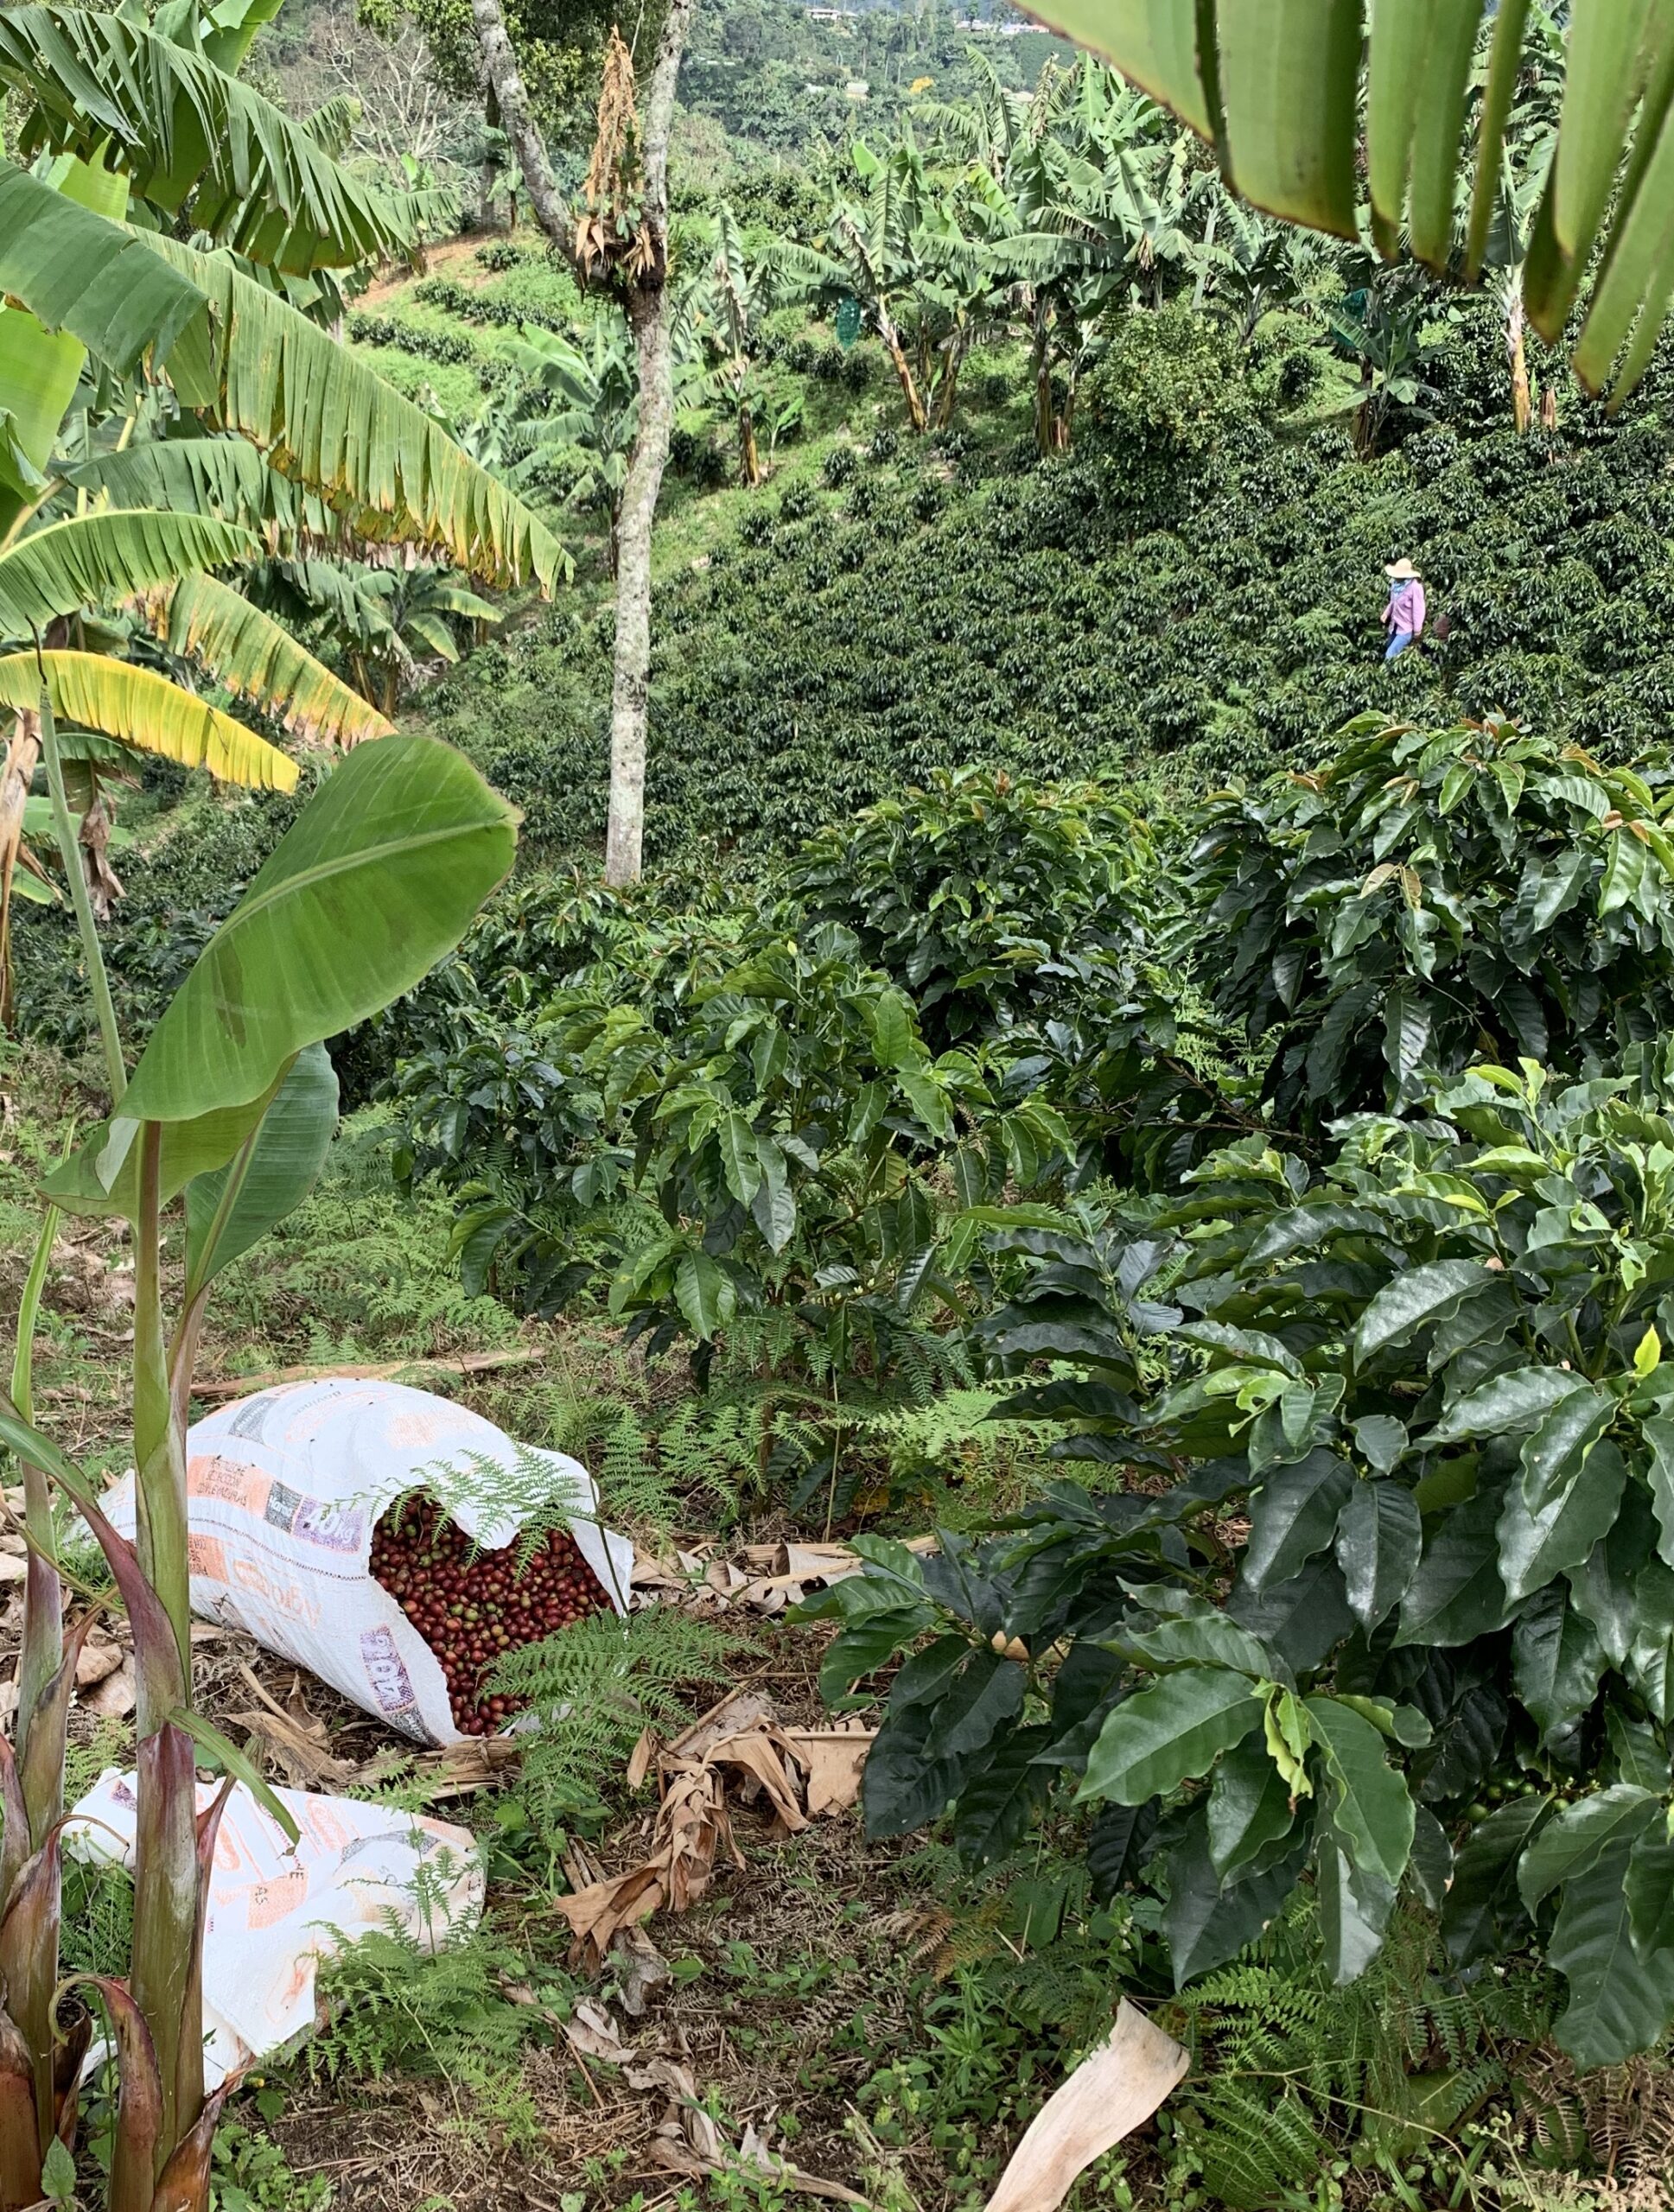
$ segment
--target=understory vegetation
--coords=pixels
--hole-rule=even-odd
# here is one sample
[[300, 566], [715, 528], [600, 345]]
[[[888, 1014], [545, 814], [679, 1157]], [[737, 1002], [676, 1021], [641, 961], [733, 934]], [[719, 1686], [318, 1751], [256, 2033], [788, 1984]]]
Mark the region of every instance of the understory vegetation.
[[[525, 223], [509, 124], [480, 83], [469, 16], [440, 0], [294, 7], [283, 22], [36, 9], [0, 35], [8, 130], [0, 194], [167, 272], [179, 335], [139, 322], [23, 386], [63, 333], [0, 305], [0, 1238], [21, 1468], [34, 1419], [99, 1482], [133, 1466], [165, 1289], [183, 1316], [151, 1405], [208, 1409], [274, 1381], [338, 1372], [418, 1382], [590, 1469], [654, 1596], [499, 1656], [480, 1713], [535, 1715], [498, 1763], [453, 1770], [223, 1626], [180, 1630], [201, 1773], [342, 1791], [467, 1827], [487, 1882], [481, 1926], [432, 1957], [386, 1926], [325, 1968], [316, 2031], [236, 2088], [203, 2185], [219, 2212], [780, 2212], [811, 2177], [882, 2212], [981, 2212], [1028, 2124], [1130, 2001], [1187, 2049], [1191, 2068], [1156, 2114], [1080, 2174], [1073, 2212], [1667, 2212], [1674, 2141], [1674, 356], [1664, 336], [1607, 410], [1527, 322], [1571, 10], [1523, 10], [1480, 287], [1455, 289], [1359, 242], [1289, 231], [1232, 194], [1210, 149], [1111, 68], [1006, 12], [706, 0], [692, 27], [673, 139], [670, 281], [674, 424], [656, 526], [644, 880], [603, 887], [619, 534], [640, 425], [639, 358], [626, 315]], [[128, 1189], [124, 1045], [180, 1036], [183, 1001], [215, 1052], [245, 1046], [234, 916], [261, 908], [321, 822], [407, 760], [453, 779], [476, 871], [417, 952], [397, 893], [323, 920], [274, 994], [312, 1010], [236, 1111], [315, 1086], [312, 1164], [207, 1288], [203, 1166]], [[720, 1815], [714, 1885], [589, 1951], [563, 1903], [640, 1859], [659, 1809], [657, 1751], [739, 1688], [789, 1731], [867, 1731], [858, 1803], [788, 1832], [766, 1793]], [[596, 219], [592, 105], [609, 11], [506, 10], [563, 188]], [[78, 39], [141, 52], [199, 125], [211, 81], [264, 149], [258, 176], [213, 141], [179, 194], [154, 117], [121, 137]], [[117, 2204], [131, 2126], [106, 2069], [39, 2165], [46, 2204]], [[105, 1988], [143, 1946], [133, 1884], [67, 1864], [58, 1967]], [[145, 1713], [85, 1696], [70, 1712], [64, 1801], [140, 1758]], [[1418, 646], [1384, 661], [1385, 569], [1404, 557], [1429, 593]], [[117, 1618], [102, 1554], [60, 1529], [66, 1585]], [[336, 462], [304, 432], [323, 391], [351, 426]], [[148, 1122], [210, 1147], [223, 1099]]]

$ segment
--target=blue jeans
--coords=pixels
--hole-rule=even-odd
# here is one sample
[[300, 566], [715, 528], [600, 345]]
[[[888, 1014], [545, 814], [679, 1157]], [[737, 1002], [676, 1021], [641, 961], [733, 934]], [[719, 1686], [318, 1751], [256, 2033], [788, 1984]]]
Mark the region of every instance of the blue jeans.
[[1414, 633], [1409, 631], [1401, 630], [1393, 632], [1385, 656], [1386, 661], [1391, 661], [1413, 645], [1416, 641]]

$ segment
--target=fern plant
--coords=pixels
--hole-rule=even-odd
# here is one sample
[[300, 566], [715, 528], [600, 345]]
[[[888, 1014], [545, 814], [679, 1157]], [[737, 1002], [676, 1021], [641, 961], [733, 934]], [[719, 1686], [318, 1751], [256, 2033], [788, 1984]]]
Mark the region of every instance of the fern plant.
[[621, 1773], [633, 1745], [647, 1726], [673, 1732], [690, 1718], [690, 1686], [724, 1682], [737, 1640], [716, 1624], [673, 1607], [652, 1606], [623, 1618], [601, 1613], [502, 1656], [492, 1677], [494, 1690], [520, 1701], [533, 1721], [526, 1738], [520, 1796], [535, 1825], [550, 1836], [598, 1803], [601, 1783]]

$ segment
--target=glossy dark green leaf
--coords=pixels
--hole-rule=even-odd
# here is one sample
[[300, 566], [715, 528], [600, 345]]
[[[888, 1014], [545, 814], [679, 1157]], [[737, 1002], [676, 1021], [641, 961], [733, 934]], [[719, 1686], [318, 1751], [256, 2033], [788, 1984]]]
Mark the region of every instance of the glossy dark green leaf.
[[1512, 1640], [1513, 1682], [1518, 1696], [1534, 1719], [1544, 1741], [1559, 1735], [1594, 1703], [1607, 1662], [1594, 1630], [1571, 1605], [1567, 1584], [1557, 1580], [1531, 1599], [1516, 1623]]
[[977, 1867], [1006, 1855], [1022, 1842], [1033, 1812], [1046, 1800], [1051, 1772], [1034, 1762], [1052, 1732], [1040, 1725], [1012, 1730], [994, 1745], [985, 1764], [962, 1784], [955, 1808], [953, 1825], [954, 1843], [965, 1864]]
[[1454, 1853], [1445, 1829], [1426, 1807], [1416, 1808], [1412, 1851], [1408, 1867], [1408, 1878], [1430, 1911], [1441, 1912], [1454, 1877]]
[[1495, 1492], [1485, 1491], [1452, 1510], [1429, 1541], [1401, 1607], [1396, 1644], [1459, 1645], [1503, 1625], [1511, 1606], [1499, 1573], [1496, 1527], [1502, 1501]]
[[1628, 1890], [1631, 1849], [1625, 1840], [1607, 1850], [1568, 1879], [1548, 1948], [1549, 1961], [1568, 1983], [1568, 2004], [1555, 2029], [1557, 2043], [1582, 2069], [1615, 2064], [1658, 2041], [1674, 2006], [1674, 1953], [1664, 1948], [1642, 1955], [1633, 1945]]
[[1480, 1680], [1467, 1683], [1455, 1697], [1436, 1731], [1432, 1755], [1425, 1764], [1420, 1793], [1427, 1802], [1443, 1804], [1475, 1796], [1499, 1766], [1511, 1711], [1505, 1698], [1495, 1683]]
[[1551, 1799], [1532, 1791], [1503, 1804], [1476, 1826], [1454, 1855], [1453, 1879], [1441, 1909], [1442, 1937], [1454, 1966], [1462, 1967], [1503, 1948], [1526, 1923], [1518, 1888], [1517, 1872], [1521, 1857], [1551, 1815]]
[[1344, 1501], [1337, 1522], [1335, 1550], [1350, 1607], [1367, 1631], [1376, 1627], [1405, 1596], [1422, 1554], [1422, 1526], [1418, 1508], [1405, 1485], [1385, 1479], [1356, 1483]]
[[1622, 1783], [1596, 1791], [1562, 1807], [1524, 1850], [1518, 1871], [1518, 1891], [1525, 1908], [1531, 1912], [1544, 1896], [1592, 1868], [1606, 1855], [1632, 1844], [1648, 1829], [1659, 1810], [1657, 1798], [1637, 1786]]
[[1276, 1667], [1283, 1666], [1249, 1630], [1218, 1611], [1206, 1610], [1204, 1616], [1168, 1619], [1138, 1626], [1125, 1624], [1113, 1641], [1115, 1647], [1152, 1669], [1187, 1665], [1229, 1668], [1257, 1680], [1273, 1679]]
[[1194, 1818], [1185, 1837], [1168, 1859], [1168, 1897], [1163, 1923], [1176, 1990], [1232, 1959], [1257, 1940], [1279, 1914], [1300, 1878], [1308, 1848], [1305, 1836], [1292, 1853], [1269, 1870], [1221, 1887], [1210, 1861], [1203, 1821]]
[[1305, 1703], [1331, 1787], [1328, 1802], [1332, 1827], [1359, 1872], [1374, 1878], [1373, 1894], [1397, 1888], [1407, 1865], [1414, 1834], [1415, 1807], [1403, 1776], [1387, 1763], [1383, 1737], [1360, 1713], [1329, 1696], [1315, 1695]]
[[1616, 1402], [1605, 1393], [1585, 1385], [1564, 1395], [1541, 1419], [1523, 1445], [1521, 1493], [1531, 1515], [1537, 1515], [1556, 1498], [1572, 1489], [1590, 1452], [1614, 1416]]
[[1615, 1522], [1626, 1479], [1626, 1465], [1618, 1448], [1607, 1440], [1596, 1443], [1569, 1476], [1567, 1485], [1550, 1494], [1538, 1511], [1531, 1510], [1523, 1486], [1514, 1484], [1507, 1492], [1497, 1527], [1500, 1575], [1510, 1599], [1515, 1604], [1548, 1583], [1555, 1575], [1581, 1566]]
[[1159, 1802], [1154, 1799], [1136, 1807], [1109, 1802], [1102, 1804], [1091, 1826], [1087, 1848], [1088, 1866], [1095, 1898], [1106, 1904], [1136, 1875], [1146, 1847], [1157, 1826]]
[[924, 1748], [934, 1707], [920, 1704], [888, 1715], [869, 1749], [862, 1772], [862, 1802], [868, 1837], [888, 1837], [911, 1833], [937, 1821], [957, 1795], [964, 1774], [964, 1762], [955, 1759], [934, 1761], [926, 1758]]
[[982, 1748], [1002, 1725], [1015, 1719], [1022, 1709], [1026, 1683], [1025, 1669], [1021, 1665], [985, 1648], [973, 1650], [958, 1674], [933, 1707], [932, 1721], [924, 1743], [924, 1756], [932, 1762], [959, 1758]]
[[1168, 1794], [1184, 1780], [1205, 1774], [1220, 1754], [1260, 1724], [1262, 1707], [1246, 1676], [1221, 1668], [1201, 1668], [1168, 1675], [1123, 1702], [1109, 1717], [1090, 1757], [1079, 1801], [1105, 1797], [1127, 1804], [1139, 1804], [1154, 1796]]
[[1616, 1666], [1625, 1662], [1634, 1632], [1637, 1608], [1635, 1585], [1638, 1574], [1655, 1550], [1655, 1527], [1648, 1496], [1637, 1483], [1628, 1485], [1616, 1522], [1584, 1562], [1568, 1575], [1575, 1605], [1595, 1630], [1607, 1658]]
[[1627, 1677], [1657, 1720], [1665, 1723], [1674, 1719], [1674, 1573], [1658, 1559], [1652, 1559], [1642, 1568], [1634, 1583], [1634, 1624], [1625, 1666]]
[[1453, 1402], [1426, 1434], [1425, 1442], [1429, 1446], [1478, 1437], [1493, 1437], [1536, 1427], [1563, 1402], [1577, 1395], [1591, 1397], [1585, 1380], [1554, 1367], [1524, 1366], [1494, 1376]]
[[1354, 1478], [1346, 1462], [1334, 1453], [1317, 1447], [1295, 1464], [1277, 1468], [1266, 1476], [1251, 1499], [1250, 1532], [1242, 1564], [1243, 1580], [1257, 1593], [1296, 1574], [1311, 1558], [1328, 1546]]
[[1259, 1737], [1251, 1737], [1225, 1753], [1215, 1770], [1206, 1806], [1206, 1831], [1209, 1855], [1217, 1877], [1224, 1882], [1234, 1878], [1272, 1853], [1291, 1833], [1294, 1819], [1289, 1787]]
[[1279, 1654], [1295, 1674], [1301, 1675], [1321, 1664], [1333, 1647], [1353, 1632], [1356, 1621], [1346, 1603], [1342, 1576], [1333, 1556], [1317, 1556], [1296, 1576], [1256, 1593], [1240, 1580], [1226, 1603], [1228, 1613]]
[[1462, 1300], [1493, 1287], [1495, 1278], [1480, 1262], [1452, 1259], [1437, 1261], [1398, 1273], [1368, 1304], [1357, 1326], [1354, 1348], [1355, 1364], [1362, 1369], [1379, 1355], [1405, 1343], [1417, 1330], [1455, 1310]]
[[1632, 1717], [1614, 1703], [1606, 1712], [1606, 1731], [1614, 1769], [1612, 1779], [1637, 1785], [1659, 1796], [1667, 1795], [1671, 1782], [1671, 1762], [1667, 1746], [1650, 1723]]
[[1357, 1419], [1352, 1426], [1356, 1447], [1378, 1475], [1388, 1475], [1406, 1452], [1410, 1439], [1406, 1425], [1392, 1415], [1377, 1414]]
[[1341, 1842], [1335, 1827], [1323, 1821], [1316, 1853], [1318, 1910], [1327, 1974], [1334, 1985], [1343, 1986], [1359, 1978], [1378, 1952], [1396, 1901], [1397, 1889], [1374, 1870], [1359, 1863]]
[[1671, 1840], [1665, 1822], [1651, 1828], [1635, 1842], [1629, 1857], [1626, 1885], [1631, 1932], [1636, 1950], [1644, 1957], [1659, 1951], [1674, 1951], [1674, 1840]]

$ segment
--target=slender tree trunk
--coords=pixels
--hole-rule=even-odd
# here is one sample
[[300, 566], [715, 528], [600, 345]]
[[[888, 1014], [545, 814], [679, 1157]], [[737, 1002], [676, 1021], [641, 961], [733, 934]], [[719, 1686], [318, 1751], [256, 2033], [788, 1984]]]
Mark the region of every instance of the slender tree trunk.
[[898, 329], [881, 299], [875, 305], [875, 315], [880, 336], [888, 353], [907, 404], [911, 426], [914, 433], [922, 433], [926, 428], [926, 410]]
[[574, 234], [569, 214], [561, 199], [540, 132], [533, 119], [521, 73], [507, 33], [499, 0], [471, 0], [474, 24], [489, 92], [498, 106], [500, 123], [514, 151], [538, 224], [567, 256], [574, 252]]
[[[614, 887], [636, 881], [641, 873], [650, 647], [652, 531], [666, 459], [673, 408], [667, 292], [667, 158], [676, 87], [695, 0], [670, 0], [640, 111], [640, 208], [648, 254], [630, 263], [616, 281], [634, 340], [639, 369], [640, 411], [615, 531], [616, 623], [613, 680], [610, 791], [606, 850], [606, 880]], [[574, 227], [560, 199], [497, 0], [472, 0], [473, 17], [486, 75], [494, 92], [538, 224], [572, 261], [576, 257]]]
[[1519, 434], [1528, 432], [1534, 416], [1526, 357], [1524, 299], [1520, 270], [1514, 273], [1507, 312], [1505, 343], [1511, 377], [1515, 427]]
[[753, 410], [748, 401], [741, 402], [739, 419], [740, 465], [742, 480], [746, 486], [753, 488], [760, 485], [761, 474]]
[[1035, 392], [1035, 439], [1037, 453], [1045, 456], [1053, 446], [1053, 419], [1049, 340], [1050, 310], [1045, 293], [1036, 293], [1032, 311], [1032, 345]]

